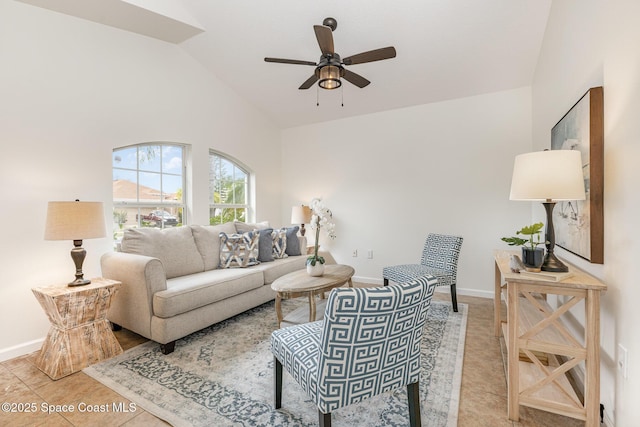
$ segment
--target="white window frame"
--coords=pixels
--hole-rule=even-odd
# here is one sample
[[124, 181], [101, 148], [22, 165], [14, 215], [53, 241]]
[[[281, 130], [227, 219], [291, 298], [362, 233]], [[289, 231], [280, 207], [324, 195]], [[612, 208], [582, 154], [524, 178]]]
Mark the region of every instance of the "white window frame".
[[[128, 213], [135, 209], [135, 218], [127, 218], [126, 224], [128, 228], [135, 227], [143, 227], [143, 216], [148, 214], [151, 210], [164, 210], [169, 209], [179, 213], [177, 225], [184, 225], [188, 224], [187, 212], [187, 201], [186, 197], [188, 193], [186, 175], [187, 154], [188, 150], [185, 144], [170, 142], [147, 142], [143, 143], [114, 148], [112, 152], [112, 156], [119, 151], [134, 148], [136, 149], [136, 168], [120, 167], [114, 166], [114, 158], [112, 157], [112, 181], [117, 175], [117, 171], [134, 172], [136, 176], [136, 195], [135, 200], [119, 201], [113, 198], [114, 222], [114, 239], [119, 241], [121, 234], [118, 229], [122, 230], [123, 227], [117, 222], [116, 211], [124, 211]], [[160, 180], [160, 195], [163, 195], [163, 176], [180, 176], [181, 180], [182, 196], [182, 201], [165, 200], [161, 197], [156, 201], [140, 201], [140, 173], [158, 173]], [[164, 169], [164, 163], [161, 156], [160, 162], [159, 172], [150, 172], [146, 171], [140, 167], [140, 151], [147, 147], [157, 147], [159, 146], [162, 154], [163, 147], [171, 147], [180, 148], [182, 152], [182, 163], [180, 168], [181, 174], [167, 172]], [[154, 226], [162, 228], [165, 226], [163, 221], [154, 222]]]
[[[245, 222], [249, 222], [253, 218], [254, 208], [251, 194], [253, 173], [248, 167], [241, 162], [224, 153], [211, 149], [209, 151], [209, 222], [211, 225], [220, 223], [213, 220], [217, 215], [212, 213], [219, 209], [234, 209], [234, 218], [226, 218], [231, 221], [236, 220]], [[238, 203], [238, 200], [233, 203], [217, 203], [212, 200], [213, 196], [216, 191], [216, 179], [217, 177], [212, 169], [212, 157], [217, 157], [226, 161], [232, 165], [234, 169], [231, 174], [235, 176], [236, 169], [242, 172], [245, 177], [244, 181], [245, 185], [244, 193], [245, 197], [244, 203]], [[236, 209], [244, 209], [245, 213], [245, 219], [235, 216]]]

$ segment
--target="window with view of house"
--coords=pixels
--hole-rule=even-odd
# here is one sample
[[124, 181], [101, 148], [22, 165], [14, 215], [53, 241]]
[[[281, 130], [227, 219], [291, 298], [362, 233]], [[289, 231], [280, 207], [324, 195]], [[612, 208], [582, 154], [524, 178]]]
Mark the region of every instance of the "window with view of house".
[[250, 173], [248, 169], [237, 162], [218, 152], [211, 150], [209, 157], [209, 190], [210, 224], [215, 225], [236, 220], [238, 221], [247, 222], [250, 214], [249, 191]]
[[163, 228], [181, 226], [185, 221], [185, 146], [176, 144], [156, 143], [145, 143], [114, 149], [112, 156], [113, 182], [113, 210], [114, 238], [118, 240], [126, 228], [139, 227], [150, 227]]

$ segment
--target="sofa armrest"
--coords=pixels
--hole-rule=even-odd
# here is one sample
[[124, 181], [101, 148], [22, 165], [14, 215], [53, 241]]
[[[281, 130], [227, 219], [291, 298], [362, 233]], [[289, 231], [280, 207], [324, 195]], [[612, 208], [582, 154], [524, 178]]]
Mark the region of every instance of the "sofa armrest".
[[325, 264], [337, 264], [336, 260], [330, 252], [326, 251], [319, 250], [318, 255], [323, 257], [325, 260]]
[[307, 240], [306, 236], [304, 236], [298, 235], [299, 245], [301, 252], [302, 255], [305, 255], [307, 250]]
[[104, 254], [101, 258], [102, 277], [122, 282], [120, 289], [114, 297], [108, 315], [109, 320], [125, 328], [151, 339], [151, 319], [153, 315], [153, 295], [157, 292], [167, 289], [165, 272], [162, 264], [158, 258], [119, 252], [110, 252]]

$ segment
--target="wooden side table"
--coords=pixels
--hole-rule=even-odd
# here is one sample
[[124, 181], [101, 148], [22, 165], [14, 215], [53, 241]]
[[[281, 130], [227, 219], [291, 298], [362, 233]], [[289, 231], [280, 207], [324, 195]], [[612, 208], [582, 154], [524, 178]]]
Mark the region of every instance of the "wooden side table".
[[[496, 337], [502, 332], [506, 342], [508, 357], [507, 385], [508, 389], [508, 415], [510, 420], [519, 421], [519, 405], [536, 408], [585, 421], [585, 427], [599, 427], [600, 357], [600, 295], [608, 289], [606, 285], [577, 267], [567, 263], [572, 276], [557, 282], [510, 272], [509, 261], [512, 251], [496, 251], [494, 255], [495, 265], [494, 330]], [[579, 303], [584, 303], [585, 325], [583, 336], [576, 336], [562, 323], [560, 317]], [[582, 388], [583, 402], [575, 393], [565, 374], [581, 363], [585, 364], [585, 380]], [[546, 301], [546, 294], [560, 295], [558, 307], [551, 307]], [[504, 292], [507, 306], [507, 319], [502, 319], [500, 310], [501, 296]], [[540, 360], [540, 355], [548, 356], [548, 366]]]
[[73, 287], [63, 286], [42, 287], [31, 289], [51, 321], [51, 327], [36, 361], [37, 367], [51, 378], [55, 380], [79, 371], [90, 365], [122, 353], [122, 349], [113, 333], [109, 322], [106, 317], [113, 296], [121, 286], [121, 282], [100, 278], [94, 278], [89, 285]]

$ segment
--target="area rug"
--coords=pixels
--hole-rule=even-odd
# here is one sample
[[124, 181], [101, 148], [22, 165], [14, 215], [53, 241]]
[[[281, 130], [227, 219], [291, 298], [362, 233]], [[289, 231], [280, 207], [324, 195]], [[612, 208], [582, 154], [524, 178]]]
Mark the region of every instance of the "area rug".
[[[156, 416], [175, 426], [264, 426], [318, 426], [317, 409], [287, 373], [283, 375], [282, 409], [273, 409], [273, 357], [269, 348], [270, 333], [276, 326], [274, 303], [270, 302], [177, 341], [175, 351], [167, 356], [162, 354], [157, 343], [149, 342], [133, 348], [114, 358], [85, 369], [84, 372]], [[459, 304], [459, 313], [452, 312], [451, 304], [432, 302], [423, 339], [421, 361], [423, 367], [420, 382], [422, 424], [431, 427], [457, 425], [457, 418], [467, 317], [467, 305]], [[408, 413], [406, 387], [335, 411], [332, 415], [334, 426], [408, 426]], [[302, 300], [283, 301], [283, 312], [294, 309]]]

